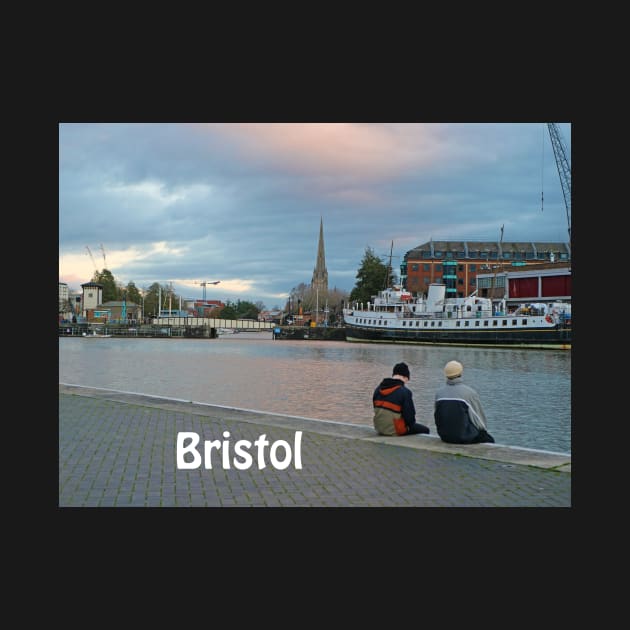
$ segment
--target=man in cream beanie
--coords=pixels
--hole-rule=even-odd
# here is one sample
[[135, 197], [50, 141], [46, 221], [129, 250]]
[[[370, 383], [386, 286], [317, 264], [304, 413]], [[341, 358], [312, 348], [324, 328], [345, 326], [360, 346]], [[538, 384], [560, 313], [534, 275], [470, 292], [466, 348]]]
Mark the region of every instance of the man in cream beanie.
[[434, 407], [434, 418], [438, 433], [443, 442], [463, 444], [494, 442], [494, 438], [487, 432], [487, 422], [478, 393], [471, 387], [462, 382], [463, 366], [459, 361], [451, 360], [443, 367], [447, 382], [436, 392]]

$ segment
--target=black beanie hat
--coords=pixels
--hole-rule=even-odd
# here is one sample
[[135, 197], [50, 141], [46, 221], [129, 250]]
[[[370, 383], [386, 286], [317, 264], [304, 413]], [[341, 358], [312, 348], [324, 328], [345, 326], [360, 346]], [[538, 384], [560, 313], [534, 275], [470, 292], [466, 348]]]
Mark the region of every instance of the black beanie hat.
[[396, 364], [393, 369], [393, 375], [401, 375], [409, 379], [410, 377], [410, 372], [408, 367], [406, 363], [402, 362], [397, 364]]

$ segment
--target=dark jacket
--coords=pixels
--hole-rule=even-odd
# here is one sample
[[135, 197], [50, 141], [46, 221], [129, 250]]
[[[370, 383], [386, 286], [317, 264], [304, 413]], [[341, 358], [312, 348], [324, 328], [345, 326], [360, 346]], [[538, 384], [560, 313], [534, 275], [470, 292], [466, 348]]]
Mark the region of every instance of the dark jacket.
[[494, 438], [487, 432], [485, 415], [477, 392], [472, 388], [464, 384], [460, 377], [452, 380], [447, 380], [446, 384], [436, 392], [434, 411], [434, 418], [438, 434], [443, 441], [449, 443], [466, 444], [486, 442], [494, 442]]
[[415, 407], [413, 402], [412, 393], [401, 380], [387, 377], [383, 380], [373, 393], [374, 416], [373, 420], [375, 429], [382, 435], [403, 435], [408, 433], [409, 427], [415, 424]]

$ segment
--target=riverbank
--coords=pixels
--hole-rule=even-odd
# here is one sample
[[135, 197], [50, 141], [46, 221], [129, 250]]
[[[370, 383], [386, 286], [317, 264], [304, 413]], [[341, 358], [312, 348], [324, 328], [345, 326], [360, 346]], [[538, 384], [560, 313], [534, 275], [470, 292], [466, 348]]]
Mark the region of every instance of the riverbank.
[[[491, 444], [459, 446], [442, 443], [436, 436], [381, 437], [371, 427], [191, 402], [175, 399], [59, 384], [59, 507], [480, 507], [571, 507], [571, 456], [563, 454]], [[194, 433], [203, 441], [233, 442], [244, 440], [254, 445], [263, 435], [269, 443], [294, 445], [300, 431], [301, 468], [295, 468], [295, 459], [285, 468], [275, 467], [268, 458], [263, 469], [256, 458], [246, 470], [237, 468], [238, 458], [223, 458], [215, 453], [213, 468], [178, 469], [176, 444], [179, 432]], [[283, 448], [278, 448], [277, 457], [282, 460]]]

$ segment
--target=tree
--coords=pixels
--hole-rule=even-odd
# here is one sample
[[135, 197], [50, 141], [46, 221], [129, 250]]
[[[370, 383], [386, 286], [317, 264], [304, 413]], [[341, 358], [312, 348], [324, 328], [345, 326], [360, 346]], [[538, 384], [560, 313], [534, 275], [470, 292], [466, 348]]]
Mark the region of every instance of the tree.
[[357, 281], [350, 294], [350, 301], [356, 301], [361, 303], [365, 303], [371, 300], [372, 296], [385, 288], [388, 281], [392, 284], [396, 284], [396, 278], [391, 265], [383, 263], [375, 253], [372, 247], [367, 246], [361, 264], [356, 276]]
[[103, 289], [102, 294], [102, 302], [105, 303], [109, 301], [121, 300], [121, 294], [114, 277], [110, 270], [104, 268], [101, 272], [97, 271], [95, 272], [92, 280], [102, 285]]
[[133, 281], [132, 281], [127, 284], [125, 291], [126, 293], [126, 301], [140, 305], [142, 304], [142, 297], [139, 290], [135, 285]]

